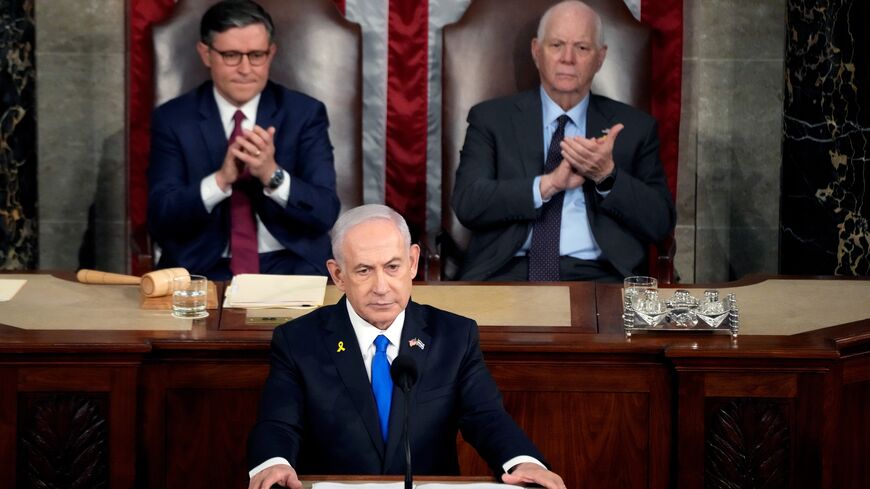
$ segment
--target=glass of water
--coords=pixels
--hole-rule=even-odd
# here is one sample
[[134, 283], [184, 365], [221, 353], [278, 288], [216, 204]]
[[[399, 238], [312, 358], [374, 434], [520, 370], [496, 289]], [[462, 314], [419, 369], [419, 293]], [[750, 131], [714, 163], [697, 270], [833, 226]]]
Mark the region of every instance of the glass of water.
[[648, 290], [651, 291], [657, 291], [657, 279], [647, 276], [631, 276], [624, 279], [624, 289], [623, 287], [624, 300], [630, 304], [635, 311], [638, 306], [638, 301], [644, 297], [644, 292]]
[[188, 276], [180, 276], [172, 279], [172, 316], [185, 319], [195, 319], [207, 317], [208, 313], [206, 309], [207, 299], [207, 278], [200, 275], [192, 275]]

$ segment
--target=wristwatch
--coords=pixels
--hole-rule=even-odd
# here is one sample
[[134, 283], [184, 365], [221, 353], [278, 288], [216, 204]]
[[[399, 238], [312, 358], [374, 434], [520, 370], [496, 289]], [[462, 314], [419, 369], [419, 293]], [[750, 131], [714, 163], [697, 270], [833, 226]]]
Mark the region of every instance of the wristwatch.
[[597, 191], [602, 192], [607, 192], [611, 190], [615, 182], [616, 170], [615, 165], [613, 171], [599, 182], [595, 183], [595, 187]]
[[279, 166], [278, 166], [268, 182], [267, 187], [272, 190], [276, 189], [283, 183], [285, 176], [283, 169]]

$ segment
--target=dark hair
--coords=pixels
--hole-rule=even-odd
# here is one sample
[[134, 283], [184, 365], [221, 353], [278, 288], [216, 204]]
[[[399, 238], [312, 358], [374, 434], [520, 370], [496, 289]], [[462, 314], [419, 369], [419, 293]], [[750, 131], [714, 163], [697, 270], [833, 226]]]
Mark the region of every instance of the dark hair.
[[223, 0], [210, 7], [203, 15], [200, 26], [200, 39], [202, 43], [210, 46], [215, 34], [227, 31], [232, 28], [238, 28], [261, 23], [266, 29], [271, 43], [273, 38], [274, 28], [271, 16], [258, 4], [251, 0]]

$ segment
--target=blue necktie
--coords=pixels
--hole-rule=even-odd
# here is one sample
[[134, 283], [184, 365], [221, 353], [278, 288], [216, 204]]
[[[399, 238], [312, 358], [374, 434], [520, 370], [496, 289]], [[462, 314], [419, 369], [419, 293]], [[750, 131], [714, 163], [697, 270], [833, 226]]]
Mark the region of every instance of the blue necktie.
[[387, 347], [390, 343], [386, 336], [378, 335], [374, 342], [376, 348], [376, 352], [372, 361], [371, 374], [372, 388], [375, 399], [377, 405], [382, 436], [385, 442], [387, 439], [393, 384], [390, 374], [390, 367], [386, 352]]

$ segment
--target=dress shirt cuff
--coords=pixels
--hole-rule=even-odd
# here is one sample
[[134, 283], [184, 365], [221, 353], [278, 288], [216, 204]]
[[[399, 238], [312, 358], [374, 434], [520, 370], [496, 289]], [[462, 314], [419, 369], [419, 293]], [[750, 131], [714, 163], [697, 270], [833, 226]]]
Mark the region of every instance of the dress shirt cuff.
[[611, 193], [613, 189], [605, 191], [601, 191], [596, 188], [595, 190], [600, 196], [605, 197]]
[[285, 208], [289, 199], [290, 187], [290, 183], [291, 179], [285, 170], [285, 177], [281, 183], [276, 189], [272, 190], [267, 187], [263, 187], [263, 193], [278, 204], [281, 208]]
[[546, 466], [538, 460], [530, 456], [520, 455], [509, 460], [503, 464], [503, 468], [505, 473], [509, 473], [511, 469], [518, 465], [522, 463], [531, 463], [536, 464], [546, 469]]
[[226, 192], [222, 191], [217, 183], [216, 177], [216, 173], [210, 174], [212, 175], [207, 176], [201, 181], [200, 190], [202, 201], [208, 213], [210, 213], [220, 202], [229, 197], [232, 193], [232, 189], [230, 186]]
[[292, 467], [286, 459], [282, 457], [274, 457], [265, 461], [249, 471], [249, 478], [253, 478], [257, 474], [262, 471], [272, 466], [277, 465], [286, 465]]
[[534, 207], [537, 209], [543, 205], [544, 201], [541, 194], [540, 188], [541, 176], [536, 176], [533, 181], [533, 186], [532, 190]]

